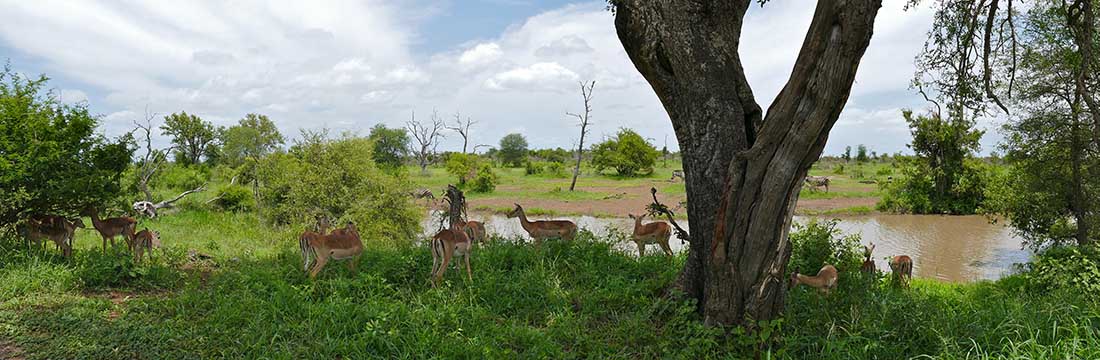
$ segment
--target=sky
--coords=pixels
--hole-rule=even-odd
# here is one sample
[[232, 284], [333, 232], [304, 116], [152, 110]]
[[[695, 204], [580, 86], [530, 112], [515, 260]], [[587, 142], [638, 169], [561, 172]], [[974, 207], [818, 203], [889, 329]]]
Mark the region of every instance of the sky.
[[[595, 80], [591, 133], [597, 141], [625, 127], [634, 129], [658, 147], [678, 148], [671, 124], [656, 95], [629, 60], [615, 34], [613, 18], [603, 1], [471, 0], [192, 1], [176, 2], [133, 0], [112, 1], [0, 0], [0, 62], [8, 61], [14, 70], [27, 76], [47, 75], [55, 92], [66, 102], [86, 102], [92, 112], [102, 117], [101, 130], [111, 137], [133, 130], [133, 121], [143, 119], [146, 109], [159, 117], [184, 110], [220, 126], [231, 126], [248, 113], [267, 114], [287, 137], [296, 138], [302, 129], [328, 128], [335, 133], [348, 131], [366, 135], [374, 124], [402, 127], [412, 118], [427, 122], [434, 112], [449, 123], [458, 115], [476, 121], [471, 130], [471, 143], [494, 145], [507, 133], [523, 133], [533, 148], [576, 146], [579, 129], [567, 112], [584, 111], [578, 82]], [[849, 100], [830, 136], [825, 154], [838, 154], [861, 143], [880, 153], [905, 152], [910, 137], [900, 109], [926, 109], [926, 102], [908, 86], [913, 76], [913, 59], [922, 48], [933, 14], [927, 9], [903, 10], [904, 0], [885, 0], [875, 23], [874, 35], [860, 66]], [[742, 37], [741, 55], [750, 85], [765, 110], [787, 79], [814, 10], [806, 0], [782, 0], [750, 8]], [[987, 154], [999, 141], [996, 120], [984, 119], [978, 125], [987, 130], [982, 151]], [[439, 150], [461, 150], [461, 137], [449, 131]]]

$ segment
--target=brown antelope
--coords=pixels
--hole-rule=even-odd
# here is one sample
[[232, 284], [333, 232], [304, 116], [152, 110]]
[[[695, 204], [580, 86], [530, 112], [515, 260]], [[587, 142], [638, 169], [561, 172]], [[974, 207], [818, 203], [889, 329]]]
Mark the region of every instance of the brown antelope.
[[909, 284], [912, 276], [913, 262], [909, 256], [903, 255], [894, 256], [889, 263], [894, 276], [898, 279], [900, 285], [904, 288], [909, 288]]
[[832, 289], [836, 287], [838, 278], [838, 270], [833, 266], [826, 263], [819, 271], [816, 276], [809, 276], [800, 274], [796, 272], [791, 275], [791, 279], [790, 288], [792, 289], [801, 283], [815, 288], [819, 291], [827, 295], [830, 291]]
[[471, 220], [461, 225], [462, 229], [470, 239], [472, 245], [476, 245], [482, 243], [486, 240], [486, 232], [485, 227], [483, 223], [478, 221]]
[[638, 245], [639, 257], [644, 256], [645, 248], [647, 244], [658, 244], [667, 256], [672, 256], [673, 253], [669, 245], [669, 239], [672, 233], [671, 226], [662, 221], [649, 223], [643, 225], [642, 221], [645, 215], [636, 216], [632, 214], [628, 214], [629, 218], [634, 219], [634, 228], [631, 238]]
[[461, 255], [464, 259], [466, 267], [468, 280], [472, 282], [472, 272], [470, 264], [470, 256], [472, 248], [470, 238], [460, 225], [457, 224], [450, 229], [445, 229], [436, 234], [431, 241], [431, 249], [433, 260], [433, 264], [430, 279], [432, 287], [436, 287], [442, 279], [447, 267], [455, 254]]
[[540, 245], [542, 240], [552, 238], [559, 238], [563, 240], [570, 241], [574, 238], [577, 232], [577, 226], [572, 221], [564, 220], [534, 221], [529, 221], [523, 209], [519, 204], [515, 204], [515, 208], [506, 215], [510, 218], [519, 217], [523, 229], [534, 239], [536, 246]]
[[[352, 222], [348, 222], [344, 228], [334, 230], [329, 234], [321, 234], [306, 230], [300, 237], [300, 246], [304, 262], [303, 269], [309, 272], [310, 279], [314, 279], [318, 273], [322, 270], [330, 258], [336, 260], [349, 260], [348, 269], [355, 271], [356, 263], [363, 250], [363, 246], [356, 227]], [[316, 258], [316, 262], [310, 271], [310, 262]]]
[[126, 246], [130, 248], [130, 252], [134, 250], [134, 230], [137, 226], [137, 220], [131, 217], [126, 216], [113, 218], [99, 219], [99, 211], [94, 207], [89, 207], [81, 214], [92, 218], [92, 225], [103, 239], [103, 250], [107, 250], [107, 240], [111, 240], [111, 246], [115, 246], [115, 238], [121, 236], [126, 236]]
[[861, 266], [861, 272], [868, 273], [873, 273], [877, 270], [874, 262], [871, 258], [875, 246], [873, 243], [868, 246], [864, 246], [864, 257], [865, 259]]
[[56, 247], [62, 251], [64, 257], [71, 257], [74, 234], [76, 229], [85, 227], [84, 223], [79, 219], [68, 219], [54, 215], [48, 215], [35, 218], [27, 218], [27, 240], [40, 248], [42, 241], [48, 239], [55, 243]]
[[146, 228], [135, 235], [134, 244], [134, 257], [136, 262], [141, 262], [145, 252], [152, 252], [152, 250], [161, 246], [160, 233], [155, 231], [151, 231]]

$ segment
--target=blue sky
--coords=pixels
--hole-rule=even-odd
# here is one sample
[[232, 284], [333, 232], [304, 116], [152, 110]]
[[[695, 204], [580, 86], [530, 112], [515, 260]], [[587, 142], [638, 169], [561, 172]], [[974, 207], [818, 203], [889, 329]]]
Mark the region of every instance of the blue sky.
[[[375, 123], [401, 127], [414, 113], [418, 120], [427, 120], [433, 112], [451, 122], [456, 112], [479, 121], [473, 128], [473, 144], [494, 144], [507, 133], [522, 132], [534, 147], [571, 147], [577, 139], [575, 123], [564, 112], [578, 112], [582, 105], [577, 86], [580, 81], [597, 80], [593, 118], [596, 138], [612, 134], [620, 127], [632, 127], [659, 145], [667, 134], [672, 148], [677, 148], [668, 118], [655, 95], [630, 63], [616, 37], [611, 17], [603, 1], [581, 2], [517, 0], [339, 0], [316, 2], [274, 1], [194, 1], [170, 3], [135, 0], [116, 1], [0, 0], [0, 59], [9, 59], [15, 70], [28, 75], [47, 74], [65, 101], [87, 101], [92, 111], [103, 116], [102, 131], [112, 136], [131, 130], [133, 120], [142, 119], [146, 108], [160, 116], [184, 110], [220, 125], [230, 125], [250, 111], [268, 114], [284, 132], [294, 138], [304, 128], [365, 133]], [[881, 153], [903, 151], [910, 137], [900, 115], [901, 108], [923, 108], [924, 102], [907, 87], [913, 72], [912, 60], [922, 46], [932, 16], [927, 10], [902, 11], [903, 0], [886, 0], [876, 22], [875, 35], [860, 68], [848, 105], [833, 131], [825, 153], [837, 154], [847, 145], [866, 144]], [[805, 1], [785, 0], [750, 9], [741, 50], [748, 77], [764, 109], [786, 80], [814, 9]], [[983, 142], [986, 153], [1000, 140], [992, 120], [980, 124], [990, 131]], [[461, 147], [460, 137], [452, 134], [440, 147], [441, 151]]]

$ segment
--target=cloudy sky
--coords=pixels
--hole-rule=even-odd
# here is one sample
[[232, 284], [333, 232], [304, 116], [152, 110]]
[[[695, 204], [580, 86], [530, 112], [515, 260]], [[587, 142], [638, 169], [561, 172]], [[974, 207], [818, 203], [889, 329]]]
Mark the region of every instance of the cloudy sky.
[[[65, 102], [87, 101], [93, 112], [103, 116], [103, 131], [112, 136], [127, 132], [147, 108], [160, 115], [187, 110], [219, 125], [231, 125], [248, 112], [268, 114], [286, 134], [296, 137], [302, 127], [365, 132], [376, 123], [401, 127], [413, 115], [425, 121], [434, 110], [450, 122], [456, 111], [479, 122], [472, 129], [474, 144], [496, 144], [503, 135], [514, 132], [524, 133], [533, 147], [571, 147], [577, 139], [575, 121], [564, 113], [583, 110], [577, 82], [596, 80], [592, 133], [601, 138], [623, 127], [634, 128], [660, 148], [667, 135], [670, 148], [677, 148], [669, 119], [649, 86], [631, 64], [615, 34], [612, 15], [604, 9], [604, 1], [582, 2], [531, 0], [202, 1], [108, 1], [0, 0], [0, 61], [10, 61], [14, 70], [27, 75], [47, 74]], [[931, 18], [930, 10], [902, 11], [903, 0], [886, 0], [875, 24], [875, 34], [862, 63], [848, 104], [832, 133], [825, 153], [838, 154], [846, 145], [865, 144], [879, 152], [905, 151], [909, 136], [899, 109], [924, 107], [924, 101], [907, 87], [913, 72], [912, 60], [922, 46]], [[749, 80], [762, 107], [766, 108], [788, 76], [814, 9], [808, 0], [785, 0], [750, 9], [741, 51]], [[983, 143], [986, 152], [999, 140], [992, 121], [981, 123], [990, 131]], [[461, 148], [461, 138], [451, 134], [439, 149]]]

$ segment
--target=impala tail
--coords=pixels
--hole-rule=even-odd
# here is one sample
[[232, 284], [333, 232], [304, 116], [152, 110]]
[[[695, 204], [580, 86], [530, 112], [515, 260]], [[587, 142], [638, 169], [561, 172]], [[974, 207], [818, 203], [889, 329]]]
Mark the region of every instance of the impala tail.
[[308, 234], [303, 234], [300, 238], [300, 246], [303, 259], [303, 270], [308, 272], [310, 264], [313, 258], [316, 258], [315, 250], [310, 245], [311, 236], [307, 233]]

